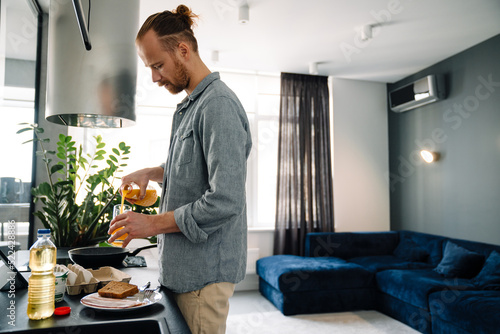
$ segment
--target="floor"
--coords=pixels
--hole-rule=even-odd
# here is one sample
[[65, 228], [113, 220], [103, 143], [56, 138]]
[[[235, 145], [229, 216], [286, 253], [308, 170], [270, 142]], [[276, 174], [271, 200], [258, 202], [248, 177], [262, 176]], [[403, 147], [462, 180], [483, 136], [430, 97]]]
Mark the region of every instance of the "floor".
[[324, 334], [334, 333], [339, 334], [418, 334], [420, 333], [404, 324], [376, 311], [343, 312], [289, 316], [285, 316], [272, 304], [257, 291], [236, 291], [230, 301], [230, 308], [227, 323], [227, 334], [272, 334], [276, 333], [299, 334], [307, 333]]
[[273, 304], [266, 299], [257, 291], [236, 291], [230, 300], [230, 307], [228, 316], [234, 315], [238, 315], [256, 312], [263, 312], [276, 311], [277, 309]]

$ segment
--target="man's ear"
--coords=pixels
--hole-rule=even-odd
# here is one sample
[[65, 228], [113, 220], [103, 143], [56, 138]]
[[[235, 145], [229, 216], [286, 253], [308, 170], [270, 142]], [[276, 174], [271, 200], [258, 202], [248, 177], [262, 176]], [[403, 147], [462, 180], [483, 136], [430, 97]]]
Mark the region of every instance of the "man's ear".
[[189, 60], [191, 51], [189, 46], [188, 44], [184, 42], [180, 42], [178, 46], [178, 50], [179, 54], [180, 57], [186, 60]]

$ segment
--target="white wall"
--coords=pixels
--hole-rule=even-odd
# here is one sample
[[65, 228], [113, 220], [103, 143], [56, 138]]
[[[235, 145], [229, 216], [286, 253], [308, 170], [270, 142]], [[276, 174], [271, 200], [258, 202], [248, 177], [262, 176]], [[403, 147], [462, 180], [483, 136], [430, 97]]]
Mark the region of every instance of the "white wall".
[[348, 231], [384, 231], [390, 229], [389, 196], [389, 190], [387, 178], [388, 172], [388, 133], [386, 87], [384, 83], [332, 78], [330, 82], [332, 86], [334, 142], [334, 200], [335, 228], [337, 232]]

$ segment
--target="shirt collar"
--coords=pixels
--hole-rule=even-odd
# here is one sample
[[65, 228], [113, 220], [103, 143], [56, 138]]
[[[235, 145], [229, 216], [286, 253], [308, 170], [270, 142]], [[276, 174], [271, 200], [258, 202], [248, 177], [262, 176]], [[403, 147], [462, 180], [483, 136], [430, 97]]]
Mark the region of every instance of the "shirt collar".
[[182, 108], [187, 106], [190, 102], [195, 100], [213, 81], [220, 79], [220, 74], [217, 72], [213, 72], [208, 75], [198, 84], [190, 95], [186, 96], [178, 106]]

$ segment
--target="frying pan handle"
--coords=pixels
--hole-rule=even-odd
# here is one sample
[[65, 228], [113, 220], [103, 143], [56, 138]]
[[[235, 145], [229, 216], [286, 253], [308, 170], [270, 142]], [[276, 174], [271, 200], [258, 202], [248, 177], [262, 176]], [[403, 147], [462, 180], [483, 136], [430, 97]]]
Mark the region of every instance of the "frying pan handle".
[[147, 246], [141, 247], [140, 247], [129, 253], [129, 256], [135, 256], [140, 252], [143, 250], [151, 248], [153, 248], [157, 247], [157, 244], [152, 244]]

